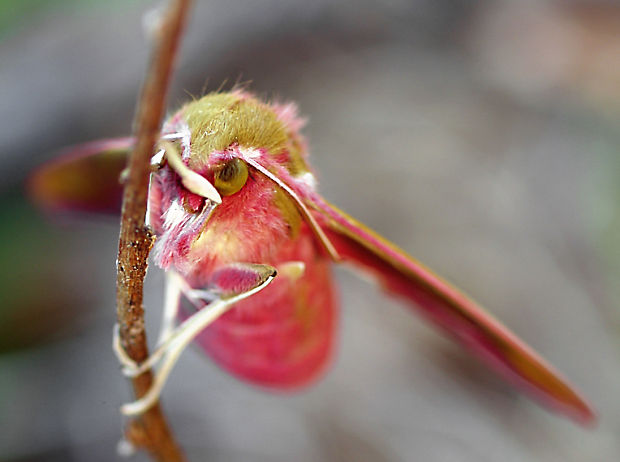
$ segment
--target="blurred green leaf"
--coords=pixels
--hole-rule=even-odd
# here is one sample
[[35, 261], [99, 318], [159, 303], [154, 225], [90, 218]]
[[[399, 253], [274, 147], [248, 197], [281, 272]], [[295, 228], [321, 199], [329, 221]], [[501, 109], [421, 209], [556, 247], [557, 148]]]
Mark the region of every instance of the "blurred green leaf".
[[47, 15], [51, 15], [56, 11], [61, 12], [71, 9], [74, 13], [76, 9], [78, 10], [86, 10], [91, 9], [96, 6], [99, 7], [113, 8], [119, 5], [128, 3], [117, 0], [108, 1], [98, 0], [57, 0], [53, 1], [45, 0], [0, 0], [0, 40], [18, 28], [20, 25], [28, 22], [34, 18]]
[[9, 195], [0, 204], [0, 259], [3, 263], [0, 268], [0, 353], [32, 346], [56, 338], [70, 330], [83, 304], [81, 296], [72, 289], [63, 268], [64, 257], [61, 234], [46, 223], [32, 207], [17, 195]]

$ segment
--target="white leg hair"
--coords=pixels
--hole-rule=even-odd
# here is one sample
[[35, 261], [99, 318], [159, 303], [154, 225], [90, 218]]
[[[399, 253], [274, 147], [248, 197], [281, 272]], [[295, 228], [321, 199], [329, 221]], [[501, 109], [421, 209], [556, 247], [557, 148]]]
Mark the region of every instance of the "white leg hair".
[[231, 308], [236, 303], [264, 289], [276, 277], [272, 275], [259, 285], [245, 292], [227, 298], [217, 299], [199, 311], [188, 318], [176, 328], [170, 332], [163, 342], [146, 361], [138, 365], [128, 357], [121, 345], [118, 336], [118, 325], [115, 331], [114, 350], [127, 371], [132, 376], [138, 375], [149, 369], [155, 364], [162, 360], [161, 366], [155, 374], [154, 383], [147, 393], [139, 399], [131, 403], [126, 404], [121, 407], [121, 412], [125, 415], [135, 415], [143, 413], [151, 407], [158, 399], [169, 375], [183, 350], [201, 331]]

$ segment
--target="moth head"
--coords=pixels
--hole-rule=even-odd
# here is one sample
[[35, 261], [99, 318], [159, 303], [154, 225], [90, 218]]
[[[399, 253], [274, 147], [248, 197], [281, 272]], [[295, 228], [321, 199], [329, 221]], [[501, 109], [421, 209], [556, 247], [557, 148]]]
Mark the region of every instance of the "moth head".
[[[163, 129], [160, 159], [156, 160], [161, 168], [152, 181], [151, 203], [152, 207], [151, 220], [157, 235], [161, 266], [167, 267], [167, 254], [175, 264], [182, 256], [191, 254], [197, 260], [210, 260], [217, 248], [219, 255], [225, 255], [229, 250], [255, 243], [257, 248], [263, 233], [270, 239], [261, 246], [266, 248], [282, 241], [272, 237], [270, 233], [275, 229], [282, 230], [284, 240], [289, 229], [297, 230], [302, 217], [308, 221], [311, 217], [299, 197], [314, 189], [313, 177], [306, 162], [305, 142], [299, 132], [303, 122], [297, 118], [295, 106], [264, 103], [253, 96], [242, 92], [211, 94], [187, 104], [169, 119]], [[205, 255], [197, 254], [203, 248]]]
[[242, 210], [241, 202], [247, 202], [248, 195], [252, 196], [252, 191], [243, 192], [249, 181], [251, 170], [242, 158], [237, 147], [231, 147], [223, 152], [213, 153], [209, 158], [209, 162], [197, 168], [192, 168], [191, 160], [192, 152], [189, 148], [191, 141], [186, 141], [181, 133], [173, 133], [163, 136], [159, 143], [159, 150], [152, 160], [154, 172], [151, 181], [149, 204], [149, 215], [150, 223], [158, 237], [155, 250], [157, 264], [165, 268], [173, 265], [179, 270], [189, 252], [196, 258], [194, 245], [206, 229], [221, 221], [221, 214], [213, 213], [221, 206], [224, 210], [224, 216], [236, 215]]

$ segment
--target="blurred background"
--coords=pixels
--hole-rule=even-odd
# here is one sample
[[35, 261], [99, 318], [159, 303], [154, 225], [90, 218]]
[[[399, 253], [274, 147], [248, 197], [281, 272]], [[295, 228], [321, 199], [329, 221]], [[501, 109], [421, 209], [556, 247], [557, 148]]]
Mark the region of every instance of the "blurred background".
[[[611, 461], [620, 458], [620, 235], [620, 5], [613, 1], [524, 1], [406, 0], [360, 1], [196, 0], [169, 101], [171, 111], [191, 96], [241, 81], [263, 97], [297, 101], [308, 122], [306, 130], [322, 194], [473, 295], [560, 369], [590, 398], [601, 415], [597, 429], [585, 430], [542, 410], [384, 294], [344, 269], [335, 271], [342, 288], [341, 344], [330, 373], [314, 387], [296, 395], [273, 395], [234, 380], [191, 348], [184, 354], [163, 394], [164, 409], [192, 461]], [[0, 2], [0, 260], [0, 461], [114, 461], [123, 423], [117, 408], [131, 397], [111, 350], [118, 223], [115, 219], [81, 220], [42, 216], [23, 194], [27, 174], [65, 145], [129, 133], [135, 103], [149, 50], [143, 18], [156, 4], [150, 1], [4, 0]], [[147, 282], [147, 321], [153, 339], [162, 302], [162, 272], [152, 267]]]

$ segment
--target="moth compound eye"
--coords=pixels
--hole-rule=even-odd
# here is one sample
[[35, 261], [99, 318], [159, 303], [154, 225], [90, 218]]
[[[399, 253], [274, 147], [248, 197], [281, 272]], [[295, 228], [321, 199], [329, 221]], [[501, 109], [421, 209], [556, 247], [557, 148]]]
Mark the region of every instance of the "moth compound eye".
[[216, 170], [214, 176], [214, 185], [218, 192], [223, 196], [227, 196], [237, 193], [245, 184], [248, 177], [248, 169], [246, 163], [238, 158], [233, 158], [233, 159], [223, 164], [218, 168]]

